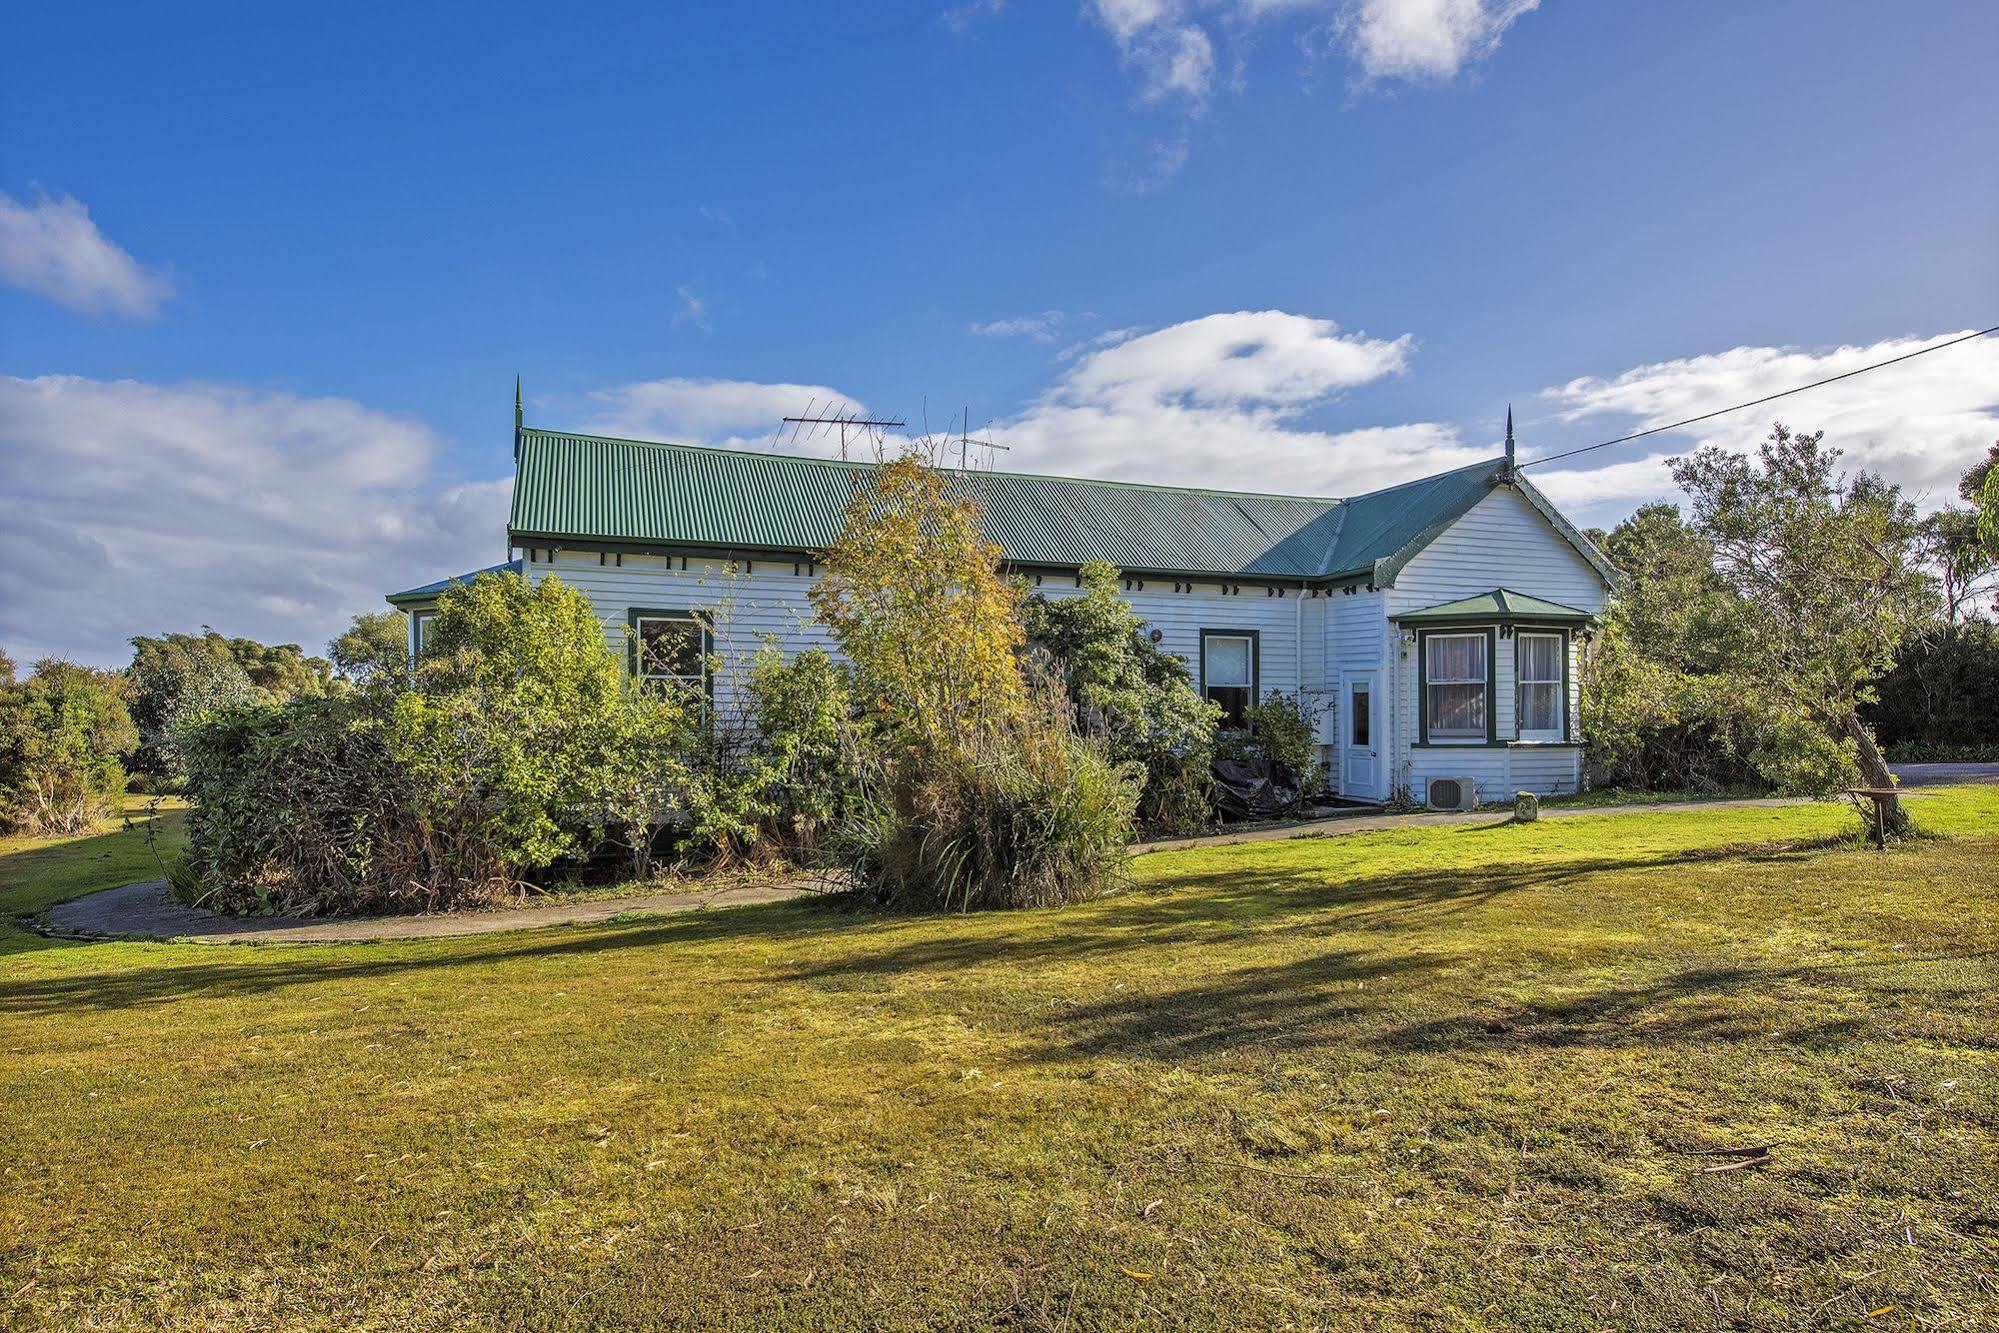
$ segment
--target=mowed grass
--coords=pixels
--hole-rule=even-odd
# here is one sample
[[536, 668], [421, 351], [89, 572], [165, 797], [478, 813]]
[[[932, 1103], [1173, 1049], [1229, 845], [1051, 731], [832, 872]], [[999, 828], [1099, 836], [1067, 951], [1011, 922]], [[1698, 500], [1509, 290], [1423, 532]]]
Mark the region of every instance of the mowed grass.
[[[958, 918], [879, 918], [824, 901], [472, 939], [318, 949], [56, 944], [15, 932], [0, 971], [6, 1133], [0, 1192], [0, 1323], [151, 1326], [1108, 1327], [1488, 1328], [1994, 1326], [1999, 1255], [1999, 786], [1911, 799], [1931, 837], [1881, 854], [1840, 839], [1860, 826], [1845, 807], [1646, 812], [1508, 825], [1438, 827], [1143, 856], [1125, 895], [1069, 910]], [[3, 891], [56, 874], [42, 853], [0, 855]], [[1720, 1172], [1708, 1150], [1765, 1146], [1768, 1164]]]
[[[81, 839], [41, 838], [23, 834], [0, 836], [0, 919], [35, 915], [51, 904], [101, 889], [161, 877], [163, 868], [185, 845], [185, 802], [179, 797], [158, 797], [127, 796], [122, 816], [107, 832]], [[0, 949], [9, 943], [0, 937]], [[26, 942], [16, 939], [14, 948]]]

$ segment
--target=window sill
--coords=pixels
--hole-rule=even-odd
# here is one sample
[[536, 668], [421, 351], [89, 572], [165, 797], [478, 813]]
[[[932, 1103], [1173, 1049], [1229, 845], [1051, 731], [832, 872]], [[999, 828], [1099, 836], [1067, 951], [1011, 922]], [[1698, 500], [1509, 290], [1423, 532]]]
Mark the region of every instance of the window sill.
[[1515, 740], [1504, 743], [1510, 748], [1581, 748], [1582, 742], [1574, 740]]
[[1413, 742], [1411, 748], [1420, 749], [1454, 750], [1503, 748], [1509, 743], [1486, 740], [1466, 740], [1460, 741], [1441, 740], [1433, 741]]

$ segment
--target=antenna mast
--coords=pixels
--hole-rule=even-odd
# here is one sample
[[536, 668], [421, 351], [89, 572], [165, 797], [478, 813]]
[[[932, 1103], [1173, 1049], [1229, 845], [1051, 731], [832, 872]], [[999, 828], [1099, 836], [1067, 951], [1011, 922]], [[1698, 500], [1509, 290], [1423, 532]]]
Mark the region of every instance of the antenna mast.
[[1002, 444], [986, 439], [973, 439], [969, 437], [968, 429], [969, 417], [969, 405], [964, 408], [959, 442], [960, 462], [959, 469], [961, 473], [968, 470], [968, 452], [970, 447], [977, 446], [991, 450], [1010, 451], [1010, 446]]
[[849, 457], [849, 444], [847, 432], [850, 427], [871, 430], [902, 427], [907, 424], [901, 419], [876, 419], [864, 417], [856, 413], [836, 412], [830, 415], [823, 413], [814, 416], [810, 401], [805, 414], [797, 416], [784, 416], [781, 423], [794, 425], [793, 442], [797, 440], [799, 429], [808, 424], [820, 428], [831, 426], [838, 428], [841, 458], [845, 462]]

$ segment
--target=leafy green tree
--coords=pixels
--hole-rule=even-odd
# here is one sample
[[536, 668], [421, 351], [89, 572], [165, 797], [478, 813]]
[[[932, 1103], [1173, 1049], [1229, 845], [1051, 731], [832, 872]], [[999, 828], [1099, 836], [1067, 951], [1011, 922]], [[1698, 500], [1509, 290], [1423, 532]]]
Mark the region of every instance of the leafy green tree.
[[125, 776], [118, 757], [136, 741], [118, 675], [54, 659], [39, 661], [27, 681], [15, 682], [12, 662], [0, 659], [0, 824], [24, 825], [44, 834], [70, 835], [95, 827], [116, 810], [125, 790]]
[[1988, 548], [1979, 532], [1979, 513], [1975, 510], [1946, 508], [1925, 518], [1920, 525], [1917, 542], [1918, 556], [1938, 575], [1943, 605], [1943, 627], [1947, 631], [1974, 615], [1982, 599], [1994, 593], [1994, 575], [1999, 573], [1999, 548]]
[[1987, 553], [1999, 562], [1999, 442], [1989, 448], [1986, 457], [1966, 472], [1960, 480], [1959, 496], [1973, 505], [1975, 514], [1974, 531]]
[[[438, 825], [472, 830], [506, 872], [516, 876], [582, 853], [605, 823], [607, 807], [628, 820], [646, 795], [623, 767], [660, 752], [660, 737], [672, 735], [672, 719], [660, 715], [682, 705], [667, 693], [635, 692], [587, 597], [550, 576], [533, 586], [516, 574], [487, 574], [443, 594], [431, 629], [433, 646], [416, 670], [414, 688], [393, 702], [389, 750], [408, 769], [427, 806], [425, 817]], [[657, 791], [662, 781], [641, 775]]]
[[353, 617], [348, 628], [328, 644], [328, 656], [334, 670], [342, 677], [357, 684], [401, 678], [409, 668], [408, 622], [404, 612], [392, 611], [359, 613]]
[[[1672, 463], [1674, 478], [1691, 499], [1692, 528], [1713, 548], [1713, 569], [1734, 597], [1733, 632], [1744, 646], [1728, 669], [1768, 710], [1769, 727], [1759, 764], [1795, 788], [1826, 791], [1859, 777], [1871, 786], [1891, 786], [1892, 778], [1859, 709], [1873, 698], [1872, 682], [1893, 666], [1897, 644], [1934, 612], [1935, 587], [1916, 565], [1918, 526], [1914, 508], [1892, 487], [1871, 474], [1835, 474], [1839, 451], [1822, 445], [1823, 433], [1796, 436], [1779, 424], [1754, 460], [1710, 446]], [[1898, 828], [1907, 822], [1897, 806], [1889, 817]]]
[[1139, 815], [1149, 823], [1176, 830], [1199, 828], [1212, 820], [1206, 792], [1222, 709], [1200, 698], [1184, 660], [1159, 648], [1146, 634], [1144, 622], [1118, 594], [1119, 570], [1105, 562], [1091, 562], [1080, 569], [1083, 592], [1065, 597], [1030, 596], [1021, 604], [1027, 643], [1061, 676], [1084, 729], [1103, 738], [1112, 759], [1142, 763], [1147, 774]]
[[128, 672], [132, 713], [140, 738], [133, 766], [140, 771], [177, 779], [185, 773], [175, 742], [176, 733], [209, 714], [247, 704], [274, 704], [297, 698], [321, 698], [339, 689], [329, 661], [305, 656], [297, 644], [267, 645], [245, 638], [227, 638], [206, 627], [201, 635], [136, 636], [130, 641], [135, 652]]

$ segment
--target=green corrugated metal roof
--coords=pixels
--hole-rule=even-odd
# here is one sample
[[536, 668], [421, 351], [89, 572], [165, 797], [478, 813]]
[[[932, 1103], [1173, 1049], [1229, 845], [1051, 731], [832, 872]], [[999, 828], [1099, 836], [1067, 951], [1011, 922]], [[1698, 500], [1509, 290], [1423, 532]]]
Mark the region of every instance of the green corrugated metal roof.
[[1487, 593], [1396, 615], [1392, 619], [1401, 623], [1420, 623], [1482, 621], [1586, 622], [1595, 619], [1590, 612], [1501, 588]]
[[[988, 535], [1014, 564], [1069, 566], [1100, 558], [1132, 572], [1310, 579], [1365, 572], [1460, 514], [1488, 490], [1499, 460], [1489, 461], [1349, 500], [1182, 488], [994, 471], [967, 474], [978, 495]], [[509, 527], [515, 540], [588, 540], [803, 552], [822, 551], [838, 538], [847, 500], [873, 469], [869, 464], [522, 429]]]
[[522, 572], [522, 561], [516, 559], [400, 592], [388, 594], [386, 598], [391, 604], [418, 603], [432, 601], [451, 587], [468, 582], [484, 574], [509, 572], [517, 574]]

